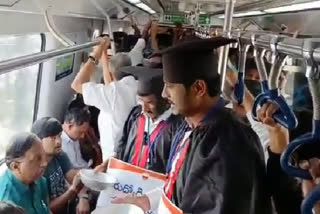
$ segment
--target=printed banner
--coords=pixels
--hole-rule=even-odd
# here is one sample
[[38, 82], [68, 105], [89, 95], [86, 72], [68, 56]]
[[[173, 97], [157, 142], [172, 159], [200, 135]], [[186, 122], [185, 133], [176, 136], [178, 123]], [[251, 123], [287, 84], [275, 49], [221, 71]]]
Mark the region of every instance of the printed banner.
[[112, 199], [116, 197], [135, 196], [141, 196], [150, 191], [158, 187], [163, 188], [166, 180], [166, 176], [162, 174], [147, 170], [124, 162], [114, 158], [110, 158], [107, 173], [117, 179], [117, 183], [113, 187], [101, 192], [97, 203], [97, 207], [108, 207]]

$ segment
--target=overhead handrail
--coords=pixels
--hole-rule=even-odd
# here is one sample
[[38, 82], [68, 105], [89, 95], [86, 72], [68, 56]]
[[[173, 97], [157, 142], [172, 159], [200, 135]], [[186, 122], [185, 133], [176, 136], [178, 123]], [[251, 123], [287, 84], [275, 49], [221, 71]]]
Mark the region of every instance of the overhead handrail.
[[36, 53], [19, 57], [14, 58], [0, 62], [0, 75], [11, 71], [41, 63], [42, 62], [52, 59], [60, 57], [65, 55], [69, 55], [79, 51], [81, 51], [99, 44], [99, 41], [92, 41], [94, 42], [90, 42], [78, 45], [75, 45], [59, 49]]
[[56, 39], [66, 47], [70, 46], [75, 44], [75, 42], [74, 42], [65, 36], [60, 33], [57, 29], [55, 25], [52, 17], [49, 13], [49, 11], [47, 8], [44, 12], [44, 16], [46, 24], [49, 30]]
[[264, 70], [260, 70], [259, 73], [261, 76], [263, 82], [263, 92], [258, 95], [255, 99], [252, 110], [252, 116], [254, 120], [258, 121], [257, 112], [259, 106], [261, 106], [267, 102], [270, 101], [278, 105], [279, 109], [273, 116], [274, 120], [281, 125], [286, 128], [291, 129], [297, 127], [297, 120], [293, 112], [286, 102], [285, 98], [281, 94], [278, 88], [278, 81], [281, 73], [284, 60], [286, 57], [286, 55], [282, 54], [277, 51], [277, 44], [280, 40], [280, 36], [273, 36], [270, 41], [270, 47], [272, 51], [272, 66], [270, 74], [268, 80], [268, 88], [265, 79], [266, 72]]
[[[256, 46], [260, 48], [264, 48], [268, 51], [271, 51], [270, 42], [270, 35], [273, 36], [281, 36], [282, 40], [278, 42], [277, 46], [277, 50], [279, 53], [288, 55], [297, 58], [304, 59], [302, 48], [304, 41], [304, 39], [300, 38], [294, 38], [284, 35], [275, 34], [271, 32], [257, 31], [247, 31], [246, 34], [242, 34], [241, 37], [248, 39], [253, 35], [266, 35], [264, 36], [260, 36], [255, 45]], [[313, 58], [316, 62], [320, 62], [320, 47], [313, 50]], [[230, 34], [232, 38], [237, 39], [237, 35], [238, 31], [234, 31], [230, 33]]]
[[95, 0], [90, 0], [91, 2], [99, 12], [103, 14], [106, 18], [108, 26], [109, 36], [109, 37], [111, 41], [111, 48], [112, 54], [115, 54], [116, 52], [114, 41], [113, 32], [112, 32], [110, 16], [106, 13], [99, 3]]
[[239, 105], [243, 103], [244, 96], [245, 90], [245, 73], [246, 65], [247, 53], [251, 45], [251, 44], [247, 42], [243, 37], [242, 39], [240, 34], [238, 40], [239, 51], [239, 55], [238, 74], [238, 78], [237, 82], [235, 86], [234, 95], [236, 100]]
[[285, 172], [292, 176], [297, 177], [304, 179], [313, 179], [308, 170], [306, 170], [299, 168], [290, 163], [290, 158], [293, 153], [300, 147], [304, 145], [311, 144], [320, 143], [320, 76], [319, 78], [320, 73], [320, 69], [319, 64], [314, 61], [312, 51], [316, 48], [320, 47], [320, 40], [305, 40], [304, 48], [303, 48], [307, 69], [306, 75], [309, 83], [309, 87], [313, 101], [313, 131], [302, 136], [296, 139], [290, 143], [286, 150], [282, 155], [280, 160], [281, 166]]

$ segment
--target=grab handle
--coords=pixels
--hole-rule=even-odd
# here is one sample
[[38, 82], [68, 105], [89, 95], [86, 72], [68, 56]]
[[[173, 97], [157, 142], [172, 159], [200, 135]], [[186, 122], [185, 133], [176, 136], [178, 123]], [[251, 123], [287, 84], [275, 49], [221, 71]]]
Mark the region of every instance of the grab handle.
[[287, 104], [284, 97], [279, 94], [278, 89], [273, 89], [260, 94], [257, 96], [254, 102], [252, 110], [252, 115], [253, 119], [257, 121], [259, 120], [257, 115], [258, 107], [258, 106], [262, 106], [266, 103], [268, 102], [272, 102], [278, 105], [279, 109], [273, 116], [273, 119], [278, 123], [284, 127], [288, 129], [290, 129], [295, 128], [297, 124], [297, 120], [293, 112], [289, 106]]
[[247, 53], [251, 45], [252, 44], [244, 43], [247, 41], [243, 41], [240, 37], [238, 40], [240, 54], [239, 59], [239, 64], [238, 69], [239, 67], [238, 74], [238, 80], [235, 86], [234, 92], [234, 96], [236, 100], [239, 105], [243, 103], [245, 88], [245, 83], [244, 81], [245, 77], [246, 61], [247, 57]]

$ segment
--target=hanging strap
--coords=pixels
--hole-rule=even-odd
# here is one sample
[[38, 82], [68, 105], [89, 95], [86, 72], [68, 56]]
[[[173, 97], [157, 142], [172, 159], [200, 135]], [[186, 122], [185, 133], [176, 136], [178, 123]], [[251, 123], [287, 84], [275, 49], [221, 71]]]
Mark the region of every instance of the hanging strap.
[[169, 173], [168, 179], [165, 186], [165, 193], [170, 200], [173, 194], [173, 191], [178, 175], [186, 157], [187, 152], [190, 144], [190, 141], [188, 137], [185, 141], [182, 140], [180, 145], [178, 146], [175, 158], [173, 159], [177, 159], [177, 161], [175, 165], [174, 170]]
[[[151, 148], [152, 151], [152, 146], [153, 146], [155, 141], [160, 134], [168, 127], [168, 123], [164, 121], [161, 121], [157, 126], [155, 130], [152, 133], [148, 141], [149, 141], [148, 144], [143, 146], [142, 156], [141, 156], [139, 164], [139, 167], [145, 168], [148, 161], [150, 148]], [[141, 149], [140, 147], [139, 151]]]
[[152, 133], [150, 137], [149, 138], [149, 133], [146, 134], [148, 135], [146, 139], [148, 145], [144, 145], [145, 133], [145, 128], [146, 118], [143, 114], [139, 117], [138, 126], [138, 130], [136, 139], [134, 147], [134, 154], [132, 160], [132, 164], [140, 167], [145, 168], [149, 157], [149, 154], [150, 148], [161, 132], [167, 128], [168, 127], [168, 123], [164, 121], [162, 121], [158, 124], [156, 128]]

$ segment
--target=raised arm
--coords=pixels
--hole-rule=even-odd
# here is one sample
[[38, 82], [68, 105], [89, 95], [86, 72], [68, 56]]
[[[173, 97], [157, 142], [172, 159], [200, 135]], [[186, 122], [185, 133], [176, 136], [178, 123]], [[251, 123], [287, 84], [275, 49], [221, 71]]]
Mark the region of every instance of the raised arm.
[[99, 38], [100, 42], [100, 45], [94, 47], [93, 51], [90, 55], [90, 57], [87, 62], [83, 65], [79, 72], [76, 76], [74, 80], [71, 85], [71, 88], [77, 92], [82, 94], [82, 85], [85, 83], [89, 82], [92, 75], [96, 68], [96, 65], [100, 59], [104, 50], [108, 47], [108, 39], [105, 37], [101, 38]]
[[291, 177], [285, 173], [282, 169], [280, 165], [280, 157], [282, 153], [286, 148], [289, 142], [289, 135], [288, 130], [283, 127], [275, 122], [272, 117], [274, 113], [278, 110], [278, 105], [271, 103], [267, 103], [262, 106], [258, 113], [259, 120], [265, 125], [269, 133], [270, 139], [268, 150], [269, 157], [267, 163], [267, 176], [270, 194], [272, 196], [277, 213], [280, 214], [292, 213], [293, 214], [300, 214], [300, 205], [302, 201], [302, 192], [298, 183], [296, 179]]

